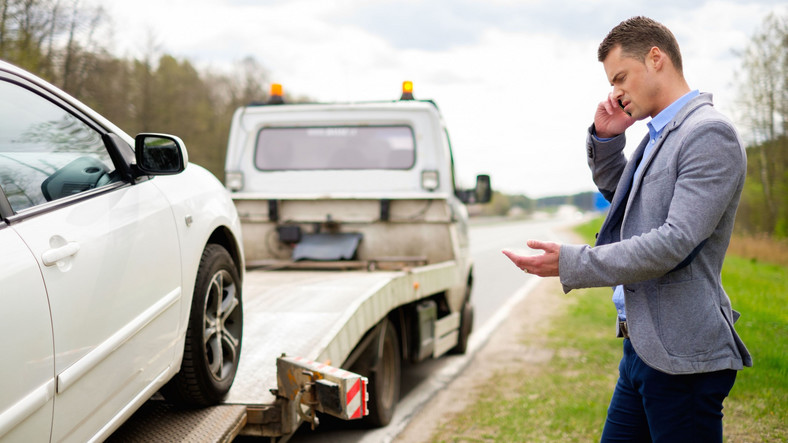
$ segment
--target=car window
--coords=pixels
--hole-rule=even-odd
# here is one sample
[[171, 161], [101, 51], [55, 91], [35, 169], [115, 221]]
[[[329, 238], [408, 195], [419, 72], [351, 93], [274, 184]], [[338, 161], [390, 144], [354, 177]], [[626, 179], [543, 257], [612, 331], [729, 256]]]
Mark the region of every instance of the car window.
[[113, 181], [113, 165], [99, 133], [69, 112], [37, 94], [19, 85], [5, 81], [0, 81], [0, 170], [0, 184], [15, 212], [102, 186]]

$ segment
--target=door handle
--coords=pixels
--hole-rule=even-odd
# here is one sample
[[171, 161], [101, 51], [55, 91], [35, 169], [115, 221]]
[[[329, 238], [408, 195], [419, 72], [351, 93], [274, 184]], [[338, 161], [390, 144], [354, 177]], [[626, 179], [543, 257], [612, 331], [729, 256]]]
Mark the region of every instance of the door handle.
[[45, 251], [42, 255], [42, 261], [45, 266], [53, 266], [57, 264], [61, 261], [76, 254], [80, 248], [79, 244], [75, 242], [69, 242], [62, 246]]

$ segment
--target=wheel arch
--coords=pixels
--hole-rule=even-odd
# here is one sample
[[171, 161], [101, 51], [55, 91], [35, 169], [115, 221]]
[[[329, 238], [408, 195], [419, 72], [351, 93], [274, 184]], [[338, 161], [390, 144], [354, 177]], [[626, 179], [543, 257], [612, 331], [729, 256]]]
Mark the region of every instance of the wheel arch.
[[237, 239], [227, 226], [218, 226], [211, 234], [208, 239], [207, 244], [217, 244], [225, 248], [232, 258], [239, 272], [239, 277], [243, 282], [244, 274], [244, 264], [242, 252]]

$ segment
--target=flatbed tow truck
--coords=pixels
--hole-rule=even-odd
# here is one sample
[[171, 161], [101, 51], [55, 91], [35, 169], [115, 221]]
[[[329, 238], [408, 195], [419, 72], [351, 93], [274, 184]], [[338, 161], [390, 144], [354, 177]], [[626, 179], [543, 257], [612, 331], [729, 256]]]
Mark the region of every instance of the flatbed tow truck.
[[470, 296], [473, 280], [468, 245], [467, 203], [489, 202], [491, 191], [488, 176], [478, 175], [475, 189], [463, 190], [455, 187], [453, 162], [447, 130], [435, 102], [413, 100], [411, 83], [405, 81], [401, 100], [365, 103], [281, 104], [281, 92], [273, 88], [270, 104], [241, 107], [233, 117], [226, 162], [226, 182], [242, 221], [246, 270], [243, 283], [244, 327], [242, 353], [234, 384], [221, 405], [199, 410], [180, 410], [162, 401], [152, 400], [112, 436], [111, 441], [231, 441], [237, 435], [268, 437], [273, 441], [286, 441], [305, 421], [315, 427], [319, 422], [318, 411], [345, 419], [362, 419], [381, 427], [391, 420], [399, 395], [401, 360], [416, 362], [451, 352], [465, 353], [474, 315]]

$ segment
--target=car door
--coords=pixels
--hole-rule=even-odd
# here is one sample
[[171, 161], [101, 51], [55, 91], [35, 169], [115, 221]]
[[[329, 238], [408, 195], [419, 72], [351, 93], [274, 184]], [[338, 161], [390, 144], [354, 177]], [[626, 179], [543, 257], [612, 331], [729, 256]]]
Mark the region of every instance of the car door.
[[52, 439], [56, 441], [85, 441], [126, 414], [132, 405], [138, 405], [151, 395], [178, 357], [174, 348], [180, 315], [181, 283], [179, 242], [172, 211], [166, 199], [150, 180], [134, 184], [125, 183], [120, 179], [102, 138], [104, 129], [76, 109], [41, 90], [0, 81], [0, 121], [5, 132], [0, 139], [0, 154], [16, 164], [13, 175], [3, 187], [10, 189], [8, 200], [14, 215], [8, 219], [11, 227], [25, 243], [38, 263], [48, 293], [54, 339], [54, 371], [56, 382]]
[[[48, 441], [50, 437], [55, 385], [52, 329], [46, 293], [38, 265], [30, 251], [15, 232], [0, 220], [0, 305], [4, 314], [0, 326], [0, 336], [2, 340], [2, 363], [0, 367], [0, 441]], [[0, 181], [6, 165], [0, 155]]]

